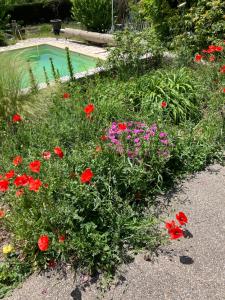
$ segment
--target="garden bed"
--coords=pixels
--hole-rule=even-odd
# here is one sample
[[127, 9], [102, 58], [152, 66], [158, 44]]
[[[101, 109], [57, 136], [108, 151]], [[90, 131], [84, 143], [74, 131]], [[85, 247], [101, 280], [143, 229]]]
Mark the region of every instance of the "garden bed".
[[[86, 78], [81, 81], [57, 86], [49, 91], [40, 94], [27, 96], [26, 100], [30, 107], [28, 112], [24, 105], [1, 124], [0, 130], [3, 137], [0, 142], [2, 157], [2, 176], [8, 176], [8, 184], [0, 189], [6, 191], [1, 199], [1, 205], [7, 204], [9, 209], [1, 220], [13, 237], [15, 251], [11, 251], [18, 259], [20, 263], [27, 262], [31, 269], [48, 268], [62, 261], [72, 265], [86, 274], [92, 275], [98, 272], [113, 274], [119, 264], [128, 260], [129, 256], [142, 249], [153, 250], [165, 239], [165, 234], [159, 230], [155, 196], [166, 191], [181, 177], [185, 174], [202, 169], [210, 162], [220, 157], [223, 140], [223, 121], [220, 111], [224, 104], [224, 96], [221, 90], [221, 82], [211, 83], [217, 75], [208, 65], [188, 67], [177, 67], [172, 65], [149, 71], [143, 75], [134, 75], [126, 74], [122, 79], [114, 73], [108, 74], [98, 74], [91, 78]], [[35, 108], [35, 99], [39, 101], [40, 109]]]

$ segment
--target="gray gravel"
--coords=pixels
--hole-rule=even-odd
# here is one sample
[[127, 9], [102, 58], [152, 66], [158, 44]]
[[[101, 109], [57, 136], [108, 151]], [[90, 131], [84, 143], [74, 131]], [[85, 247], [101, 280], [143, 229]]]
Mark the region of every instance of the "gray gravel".
[[[108, 300], [138, 300], [142, 299], [151, 300], [225, 300], [225, 168], [218, 165], [210, 166], [206, 171], [199, 173], [185, 181], [180, 185], [178, 190], [170, 195], [171, 200], [169, 208], [167, 210], [169, 220], [175, 216], [175, 212], [182, 210], [188, 215], [189, 219], [188, 228], [193, 235], [193, 238], [185, 239], [178, 241], [171, 241], [170, 245], [164, 247], [159, 250], [159, 254], [151, 261], [144, 260], [143, 254], [137, 255], [134, 262], [121, 268], [120, 282], [116, 285], [112, 286], [110, 290], [104, 295], [103, 299]], [[74, 280], [73, 276], [69, 270], [65, 279], [53, 273], [50, 277], [34, 274], [23, 284], [21, 289], [16, 289], [8, 300], [43, 300], [47, 299], [56, 300], [96, 300], [100, 298], [95, 283], [86, 288], [84, 292]], [[167, 201], [169, 197], [163, 197], [160, 201]]]

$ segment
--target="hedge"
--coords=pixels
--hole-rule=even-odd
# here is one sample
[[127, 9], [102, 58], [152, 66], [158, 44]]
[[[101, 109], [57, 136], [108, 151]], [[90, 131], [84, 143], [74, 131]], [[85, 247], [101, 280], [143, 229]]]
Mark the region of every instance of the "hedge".
[[57, 18], [59, 18], [63, 20], [68, 19], [70, 19], [71, 15], [71, 2], [68, 0], [64, 0], [60, 5], [58, 11], [58, 16], [57, 14], [54, 10], [52, 6], [47, 6], [40, 2], [38, 3], [29, 3], [18, 5], [16, 5], [9, 10], [9, 14], [11, 15], [11, 20], [23, 21], [24, 25], [48, 22], [52, 19]]

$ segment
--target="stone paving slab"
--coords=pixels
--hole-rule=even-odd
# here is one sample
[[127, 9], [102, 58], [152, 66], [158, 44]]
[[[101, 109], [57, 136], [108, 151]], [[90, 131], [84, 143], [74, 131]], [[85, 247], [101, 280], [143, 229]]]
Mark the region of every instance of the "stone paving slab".
[[67, 278], [60, 278], [59, 275], [53, 275], [49, 277], [34, 274], [23, 284], [21, 289], [16, 289], [11, 296], [5, 299], [10, 300], [42, 300], [46, 299], [55, 300], [95, 300], [99, 299], [110, 300], [219, 300], [225, 300], [225, 185], [225, 168], [219, 165], [215, 165], [210, 167], [205, 171], [198, 173], [179, 185], [176, 191], [160, 198], [159, 201], [167, 207], [166, 211], [167, 221], [174, 217], [176, 212], [181, 210], [185, 212], [189, 218], [188, 229], [194, 237], [172, 242], [168, 245], [160, 248], [158, 252], [158, 256], [154, 256], [151, 261], [146, 261], [142, 254], [136, 256], [135, 260], [130, 264], [121, 267], [121, 282], [114, 286], [101, 298], [94, 283], [84, 291], [80, 287], [73, 277], [72, 273], [68, 271]]
[[32, 38], [30, 39], [22, 40], [13, 45], [2, 47], [0, 47], [0, 53], [6, 51], [22, 49], [27, 47], [38, 46], [44, 44], [50, 45], [56, 47], [63, 49], [67, 47], [72, 51], [82, 54], [97, 58], [104, 60], [106, 60], [108, 54], [107, 50], [102, 47], [100, 47], [79, 43], [75, 42], [68, 39], [58, 38], [60, 39], [52, 38]]

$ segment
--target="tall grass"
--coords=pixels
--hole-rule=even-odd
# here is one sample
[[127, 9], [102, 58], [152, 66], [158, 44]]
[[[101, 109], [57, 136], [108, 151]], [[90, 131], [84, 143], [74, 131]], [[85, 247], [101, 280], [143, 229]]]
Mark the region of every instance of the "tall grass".
[[0, 57], [0, 118], [6, 118], [10, 115], [16, 112], [19, 108], [21, 104], [21, 93], [23, 76], [22, 63], [18, 59], [10, 57], [10, 54], [1, 54]]

